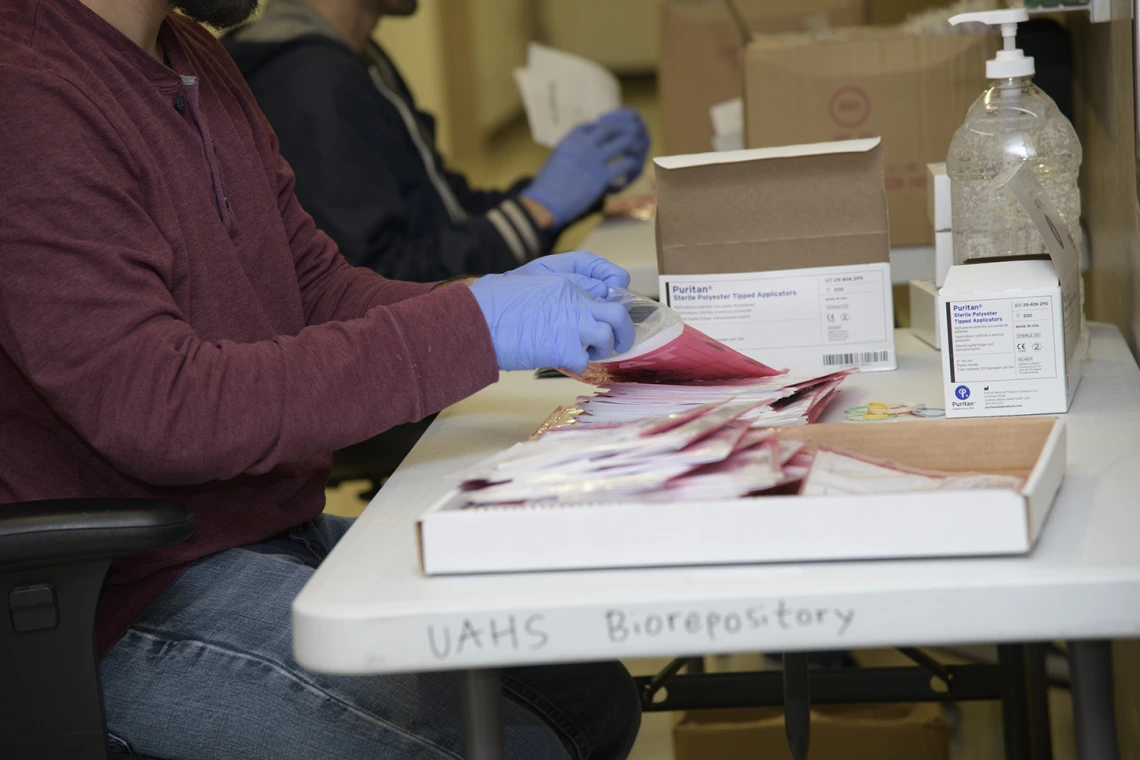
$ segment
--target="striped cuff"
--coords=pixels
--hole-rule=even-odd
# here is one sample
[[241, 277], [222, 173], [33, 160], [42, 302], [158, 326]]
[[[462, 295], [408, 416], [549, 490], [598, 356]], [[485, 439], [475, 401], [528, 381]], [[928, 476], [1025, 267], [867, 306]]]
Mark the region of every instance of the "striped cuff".
[[507, 199], [486, 214], [487, 218], [495, 227], [519, 262], [523, 263], [543, 254], [543, 243], [539, 232], [527, 213], [522, 209], [514, 199]]

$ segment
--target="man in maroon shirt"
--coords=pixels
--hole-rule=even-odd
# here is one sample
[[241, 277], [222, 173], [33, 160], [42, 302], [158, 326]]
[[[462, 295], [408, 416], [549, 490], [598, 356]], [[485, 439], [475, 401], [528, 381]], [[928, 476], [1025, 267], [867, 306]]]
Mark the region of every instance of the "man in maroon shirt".
[[[97, 627], [108, 728], [113, 749], [165, 758], [455, 758], [462, 752], [458, 699], [453, 676], [329, 677], [302, 671], [290, 653], [289, 603], [349, 523], [321, 515], [330, 452], [440, 409], [497, 380], [497, 370], [557, 366], [575, 369], [632, 341], [632, 325], [621, 306], [603, 300], [609, 287], [629, 282], [623, 270], [585, 253], [539, 260], [507, 274], [443, 284], [403, 284], [348, 265], [295, 201], [292, 173], [239, 73], [214, 37], [186, 16], [224, 27], [246, 19], [257, 0], [183, 0], [174, 15], [168, 0], [6, 0], [0, 4], [0, 502], [69, 497], [163, 497], [189, 505], [198, 529], [186, 543], [112, 564], [99, 605]], [[625, 757], [636, 730], [638, 713], [633, 684], [619, 664], [516, 670], [506, 677], [509, 756], [528, 759]]]

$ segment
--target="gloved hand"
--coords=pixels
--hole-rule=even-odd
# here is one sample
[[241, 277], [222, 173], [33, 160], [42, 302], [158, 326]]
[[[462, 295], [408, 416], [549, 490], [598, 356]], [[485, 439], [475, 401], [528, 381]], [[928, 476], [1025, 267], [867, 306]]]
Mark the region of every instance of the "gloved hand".
[[642, 171], [649, 149], [648, 133], [642, 120], [633, 109], [624, 108], [609, 112], [594, 122], [577, 126], [558, 144], [532, 183], [520, 194], [541, 204], [550, 210], [557, 227], [561, 228], [574, 221], [587, 211], [606, 193], [619, 191], [637, 178]]
[[535, 276], [504, 274], [484, 276], [469, 286], [481, 309], [489, 327], [499, 367], [504, 370], [562, 367], [576, 373], [584, 372], [590, 360], [604, 359], [631, 348], [634, 340], [634, 327], [625, 307], [617, 302], [611, 303], [586, 291], [563, 276]]
[[573, 275], [592, 280], [592, 283], [584, 283], [573, 277], [570, 279], [599, 297], [605, 298], [610, 287], [627, 288], [630, 282], [630, 275], [626, 270], [601, 257], [585, 251], [570, 252], [543, 256], [508, 272], [507, 275], [555, 275], [568, 276]]

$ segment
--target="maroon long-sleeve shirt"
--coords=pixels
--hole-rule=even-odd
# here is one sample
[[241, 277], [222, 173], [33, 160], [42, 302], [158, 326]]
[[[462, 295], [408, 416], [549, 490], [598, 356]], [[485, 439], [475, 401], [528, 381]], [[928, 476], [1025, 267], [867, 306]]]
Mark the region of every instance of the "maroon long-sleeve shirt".
[[482, 313], [467, 287], [440, 288], [391, 281], [348, 265], [295, 201], [293, 174], [279, 155], [276, 140], [232, 62], [210, 33], [174, 14], [163, 25], [159, 40], [171, 67], [154, 59], [77, 0], [6, 0], [0, 4], [0, 502], [63, 497], [166, 497], [189, 505], [196, 515], [197, 533], [186, 543], [113, 563], [100, 601], [97, 634], [103, 652], [167, 589], [194, 558], [268, 537], [321, 512], [330, 452], [440, 409], [498, 379], [493, 349]]

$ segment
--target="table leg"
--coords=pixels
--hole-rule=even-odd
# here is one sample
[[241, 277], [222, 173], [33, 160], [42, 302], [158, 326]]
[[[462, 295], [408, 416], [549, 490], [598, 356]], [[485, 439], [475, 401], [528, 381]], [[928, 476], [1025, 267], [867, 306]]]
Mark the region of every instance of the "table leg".
[[461, 685], [467, 760], [503, 760], [505, 756], [504, 749], [502, 680], [500, 670], [465, 670], [461, 675]]
[[1118, 760], [1119, 754], [1116, 731], [1111, 646], [1111, 641], [1069, 641], [1068, 654], [1072, 687], [1074, 722], [1079, 760]]
[[1028, 713], [1033, 760], [1052, 760], [1052, 751], [1049, 706], [1049, 689], [1046, 673], [1046, 661], [1047, 645], [1038, 643], [1024, 645], [1025, 657]]
[[785, 727], [790, 751], [794, 760], [807, 760], [809, 750], [811, 721], [810, 708], [810, 690], [809, 659], [807, 653], [786, 653], [783, 657], [784, 670], [783, 675]]
[[1004, 749], [1007, 760], [1028, 760], [1032, 757], [1031, 748], [1024, 651], [1022, 645], [1016, 644], [998, 645], [998, 661], [1000, 678]]

